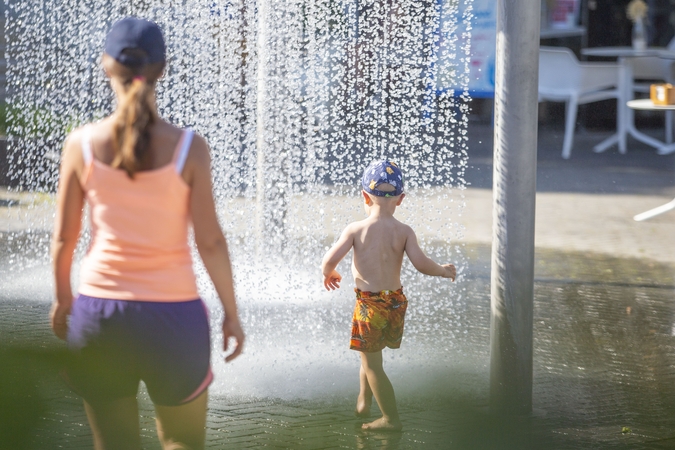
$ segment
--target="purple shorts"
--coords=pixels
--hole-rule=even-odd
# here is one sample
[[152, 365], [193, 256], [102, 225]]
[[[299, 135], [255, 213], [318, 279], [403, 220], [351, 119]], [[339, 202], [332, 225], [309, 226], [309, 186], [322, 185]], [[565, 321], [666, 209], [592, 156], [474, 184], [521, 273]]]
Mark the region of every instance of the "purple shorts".
[[67, 342], [73, 356], [65, 372], [65, 378], [74, 390], [90, 403], [114, 400], [137, 395], [140, 380], [144, 381], [151, 399], [156, 405], [177, 406], [193, 400], [206, 390], [213, 378], [210, 366], [210, 349], [209, 326], [206, 308], [201, 299], [181, 302], [157, 302], [102, 299], [79, 295], [72, 306]]

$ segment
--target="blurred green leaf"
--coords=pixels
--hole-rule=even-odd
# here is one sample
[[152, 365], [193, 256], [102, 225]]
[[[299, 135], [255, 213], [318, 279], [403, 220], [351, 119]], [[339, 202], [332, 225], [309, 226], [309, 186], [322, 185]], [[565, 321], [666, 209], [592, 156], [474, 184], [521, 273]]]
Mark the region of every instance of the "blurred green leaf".
[[71, 131], [81, 122], [74, 117], [58, 114], [45, 108], [33, 107], [20, 107], [2, 102], [0, 105], [0, 135], [7, 136], [9, 135], [17, 137], [42, 137], [55, 136], [62, 137]]

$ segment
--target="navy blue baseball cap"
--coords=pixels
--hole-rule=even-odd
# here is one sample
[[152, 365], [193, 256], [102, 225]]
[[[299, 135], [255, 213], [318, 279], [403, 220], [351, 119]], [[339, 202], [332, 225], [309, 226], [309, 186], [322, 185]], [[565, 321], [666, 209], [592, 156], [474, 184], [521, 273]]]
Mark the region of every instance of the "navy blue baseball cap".
[[[141, 67], [147, 64], [163, 62], [166, 60], [166, 48], [162, 32], [157, 24], [147, 20], [134, 17], [127, 17], [114, 23], [109, 32], [106, 39], [104, 52], [123, 65], [133, 68]], [[142, 52], [124, 53], [128, 49], [142, 50]]]
[[[403, 176], [399, 167], [393, 162], [385, 160], [377, 160], [372, 163], [364, 170], [362, 178], [362, 184], [363, 190], [370, 194], [381, 197], [394, 197], [402, 194], [404, 190]], [[394, 187], [394, 191], [384, 191], [377, 189], [377, 186], [385, 183]]]

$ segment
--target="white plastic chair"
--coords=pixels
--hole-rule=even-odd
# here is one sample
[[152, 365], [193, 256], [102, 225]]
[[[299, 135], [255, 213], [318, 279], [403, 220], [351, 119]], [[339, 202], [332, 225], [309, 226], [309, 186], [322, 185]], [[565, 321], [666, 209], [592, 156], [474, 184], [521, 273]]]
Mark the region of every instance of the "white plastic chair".
[[[653, 56], [648, 57], [630, 58], [629, 62], [632, 66], [634, 80], [641, 80], [643, 82], [633, 83], [633, 92], [649, 93], [650, 85], [654, 82], [662, 82], [675, 83], [675, 75], [673, 71], [675, 68], [675, 63], [671, 60], [660, 58]], [[665, 111], [665, 139], [667, 143], [673, 143], [673, 111]], [[675, 50], [675, 37], [669, 43], [667, 47], [670, 50]]]
[[566, 102], [566, 118], [562, 157], [567, 160], [571, 155], [578, 105], [614, 98], [618, 99], [620, 94], [618, 89], [619, 71], [619, 65], [607, 63], [593, 63], [579, 62], [574, 54], [570, 49], [562, 47], [542, 47], [540, 48], [539, 71], [539, 101]]

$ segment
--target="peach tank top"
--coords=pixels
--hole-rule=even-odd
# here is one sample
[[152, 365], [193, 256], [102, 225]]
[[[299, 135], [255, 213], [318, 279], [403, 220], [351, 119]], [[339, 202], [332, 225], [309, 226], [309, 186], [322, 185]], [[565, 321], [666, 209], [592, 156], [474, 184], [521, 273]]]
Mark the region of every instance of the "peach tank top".
[[86, 127], [83, 134], [82, 148], [85, 168], [81, 182], [89, 205], [92, 237], [90, 246], [81, 266], [79, 293], [93, 297], [121, 300], [156, 301], [169, 302], [199, 299], [188, 240], [188, 229], [190, 222], [189, 203], [190, 189], [181, 176], [182, 171], [190, 146], [193, 134], [190, 129], [184, 130], [171, 163], [160, 168], [136, 173], [134, 179], [130, 179], [123, 170], [115, 169], [95, 159], [91, 150], [90, 129]]

